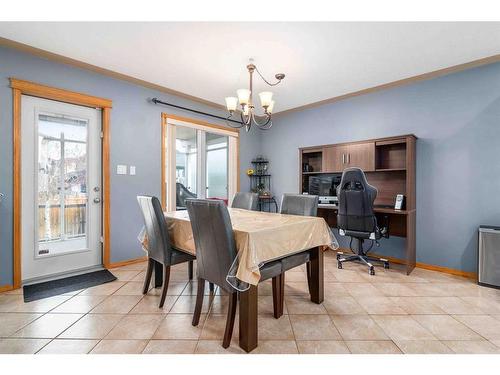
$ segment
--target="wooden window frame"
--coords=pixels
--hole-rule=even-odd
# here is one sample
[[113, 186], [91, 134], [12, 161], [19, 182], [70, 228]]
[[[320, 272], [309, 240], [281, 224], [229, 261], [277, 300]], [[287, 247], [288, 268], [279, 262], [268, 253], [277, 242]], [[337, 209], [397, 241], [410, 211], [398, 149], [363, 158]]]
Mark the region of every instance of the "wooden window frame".
[[240, 191], [240, 138], [239, 129], [232, 128], [220, 125], [209, 123], [204, 121], [166, 113], [162, 113], [161, 116], [161, 200], [162, 206], [166, 209], [167, 205], [166, 176], [166, 150], [167, 126], [168, 120], [174, 120], [193, 124], [216, 130], [222, 130], [225, 132], [233, 133], [236, 140], [236, 191]]
[[21, 288], [22, 282], [22, 271], [21, 267], [22, 249], [22, 231], [21, 204], [22, 194], [21, 165], [21, 95], [26, 95], [94, 108], [102, 110], [102, 156], [101, 165], [102, 169], [103, 201], [102, 213], [103, 223], [103, 255], [102, 259], [104, 267], [108, 268], [111, 266], [110, 257], [111, 250], [110, 245], [110, 113], [112, 106], [112, 100], [52, 87], [10, 77], [10, 85], [13, 97], [13, 230], [13, 289]]

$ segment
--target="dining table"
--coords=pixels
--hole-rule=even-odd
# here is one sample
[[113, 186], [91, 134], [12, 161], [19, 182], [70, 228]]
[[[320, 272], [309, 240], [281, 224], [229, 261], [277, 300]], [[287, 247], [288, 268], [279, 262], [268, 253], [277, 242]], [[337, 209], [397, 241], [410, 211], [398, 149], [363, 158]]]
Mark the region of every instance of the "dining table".
[[[338, 244], [330, 228], [323, 218], [319, 217], [292, 215], [255, 211], [233, 208], [228, 208], [234, 234], [238, 254], [231, 268], [228, 272], [227, 280], [235, 289], [239, 290], [239, 346], [248, 353], [258, 346], [258, 287], [260, 276], [259, 267], [268, 262], [278, 260], [303, 251], [309, 251], [310, 255], [309, 275], [310, 279], [309, 287], [310, 299], [313, 303], [319, 304], [323, 302], [324, 296], [323, 252], [329, 248], [337, 249]], [[171, 245], [180, 250], [196, 255], [196, 251], [188, 211], [184, 210], [164, 212]], [[161, 264], [155, 270], [155, 286], [162, 286]]]

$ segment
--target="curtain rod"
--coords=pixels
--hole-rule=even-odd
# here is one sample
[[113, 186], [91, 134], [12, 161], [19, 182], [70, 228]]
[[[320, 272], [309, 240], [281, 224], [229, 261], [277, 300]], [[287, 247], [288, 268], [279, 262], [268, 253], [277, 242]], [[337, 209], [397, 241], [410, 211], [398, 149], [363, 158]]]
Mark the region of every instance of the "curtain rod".
[[160, 104], [188, 111], [206, 116], [207, 116], [223, 120], [228, 121], [239, 124], [244, 124], [240, 121], [235, 120], [231, 119], [228, 119], [224, 117], [204, 112], [189, 108], [162, 101], [156, 98], [152, 98], [151, 101], [155, 104]]

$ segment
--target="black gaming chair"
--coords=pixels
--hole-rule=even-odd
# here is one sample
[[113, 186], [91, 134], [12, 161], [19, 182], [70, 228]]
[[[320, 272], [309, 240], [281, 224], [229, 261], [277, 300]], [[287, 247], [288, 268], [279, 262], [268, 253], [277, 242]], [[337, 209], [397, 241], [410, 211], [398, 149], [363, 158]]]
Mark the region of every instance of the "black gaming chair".
[[181, 183], [177, 182], [176, 185], [176, 210], [185, 210], [186, 208], [186, 200], [189, 199], [193, 198], [197, 198], [196, 194], [195, 194], [191, 192]]
[[[388, 237], [388, 232], [387, 227], [379, 228], [377, 224], [377, 219], [373, 211], [374, 202], [377, 195], [377, 189], [369, 184], [366, 179], [364, 172], [358, 168], [348, 168], [343, 171], [341, 182], [337, 189], [337, 193], [339, 205], [337, 221], [340, 236], [351, 236], [351, 242], [350, 246], [355, 255], [345, 256], [342, 252], [337, 253], [338, 268], [341, 269], [344, 262], [355, 261], [360, 261], [368, 266], [370, 275], [375, 275], [374, 266], [369, 262], [382, 262], [385, 268], [389, 268], [389, 262], [385, 259], [381, 259], [368, 256], [367, 254], [375, 242], [379, 247], [378, 240], [383, 237]], [[368, 250], [363, 250], [363, 244], [365, 240], [371, 240], [372, 244]], [[352, 239], [357, 239], [357, 249], [352, 249]]]

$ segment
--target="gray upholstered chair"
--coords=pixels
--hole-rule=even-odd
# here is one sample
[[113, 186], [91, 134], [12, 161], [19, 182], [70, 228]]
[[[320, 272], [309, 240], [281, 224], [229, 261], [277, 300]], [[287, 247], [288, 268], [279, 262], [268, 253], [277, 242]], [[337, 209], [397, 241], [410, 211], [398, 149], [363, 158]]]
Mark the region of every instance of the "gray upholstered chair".
[[285, 214], [307, 216], [317, 216], [318, 200], [318, 195], [310, 195], [292, 194], [284, 193], [282, 199], [280, 213]]
[[231, 206], [233, 208], [237, 208], [249, 210], [256, 211], [258, 206], [258, 193], [244, 192], [237, 192], [234, 197]]
[[163, 286], [160, 299], [159, 308], [163, 307], [169, 284], [170, 270], [170, 266], [185, 262], [189, 262], [189, 268], [190, 278], [192, 278], [192, 264], [196, 257], [173, 247], [170, 243], [166, 222], [159, 199], [151, 196], [137, 196], [137, 198], [144, 220], [148, 241], [148, 263], [143, 290], [143, 294], [147, 294], [151, 280], [153, 270], [156, 262], [163, 264]]
[[337, 194], [339, 202], [337, 221], [340, 236], [349, 236], [353, 239], [357, 239], [357, 247], [353, 249], [354, 255], [348, 256], [344, 256], [340, 253], [337, 254], [338, 266], [341, 270], [343, 262], [356, 261], [360, 261], [369, 267], [370, 276], [375, 274], [374, 267], [371, 262], [382, 262], [385, 268], [389, 268], [389, 263], [386, 259], [373, 257], [367, 255], [369, 250], [365, 251], [363, 247], [364, 240], [370, 240], [376, 243], [382, 237], [388, 237], [387, 225], [383, 228], [379, 228], [376, 217], [373, 211], [374, 202], [377, 196], [377, 189], [369, 184], [363, 171], [358, 168], [348, 168], [343, 171], [341, 182], [337, 189]]
[[[229, 294], [229, 304], [225, 330], [222, 347], [227, 348], [230, 344], [234, 323], [237, 301], [237, 291], [225, 280], [228, 272], [237, 254], [236, 246], [230, 217], [226, 206], [223, 201], [200, 199], [191, 199], [186, 201], [187, 209], [189, 214], [197, 255], [197, 268], [198, 286], [195, 309], [193, 317], [192, 325], [197, 326], [199, 322], [204, 295], [205, 281], [214, 283]], [[278, 260], [263, 265], [260, 270], [262, 281], [273, 277], [273, 300], [275, 317], [282, 316], [282, 301], [284, 292], [279, 279], [282, 272], [282, 261]]]
[[[280, 213], [285, 214], [305, 216], [317, 216], [318, 201], [319, 199], [317, 195], [312, 195], [290, 194], [284, 193], [282, 199]], [[285, 266], [286, 270], [296, 267], [305, 263], [307, 272], [307, 277], [309, 288], [311, 287], [310, 280], [311, 282], [310, 256], [309, 252], [303, 252], [292, 256], [287, 259]]]

